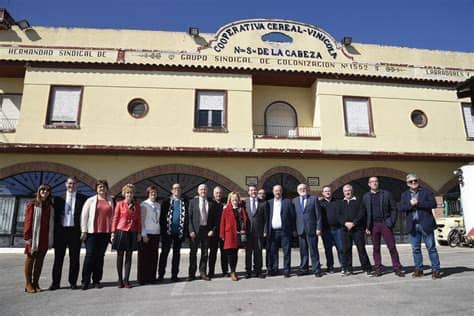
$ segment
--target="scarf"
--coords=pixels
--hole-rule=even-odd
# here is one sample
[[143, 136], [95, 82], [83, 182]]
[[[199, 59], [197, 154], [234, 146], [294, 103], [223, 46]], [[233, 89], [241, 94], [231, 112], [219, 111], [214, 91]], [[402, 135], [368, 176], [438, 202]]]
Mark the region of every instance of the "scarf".
[[[31, 252], [33, 253], [37, 251], [39, 246], [40, 233], [41, 223], [42, 207], [34, 206], [33, 216], [32, 237]], [[54, 210], [52, 206], [50, 206], [49, 230], [48, 235], [48, 249], [51, 249], [53, 247], [54, 235]]]

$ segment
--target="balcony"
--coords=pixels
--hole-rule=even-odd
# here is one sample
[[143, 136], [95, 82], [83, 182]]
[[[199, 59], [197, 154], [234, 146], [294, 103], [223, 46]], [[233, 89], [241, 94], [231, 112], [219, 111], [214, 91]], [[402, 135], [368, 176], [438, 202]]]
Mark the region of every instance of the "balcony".
[[291, 126], [263, 125], [254, 125], [253, 129], [254, 135], [258, 138], [273, 138], [296, 139], [320, 139], [320, 127], [309, 127], [301, 126], [295, 127]]
[[3, 132], [15, 131], [18, 121], [18, 119], [2, 118], [0, 116], [0, 131]]

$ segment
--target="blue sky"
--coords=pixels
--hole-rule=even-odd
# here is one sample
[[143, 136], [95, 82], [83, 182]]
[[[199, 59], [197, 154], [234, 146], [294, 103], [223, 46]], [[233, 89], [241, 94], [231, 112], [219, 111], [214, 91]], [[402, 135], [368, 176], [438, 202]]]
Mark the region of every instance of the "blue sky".
[[233, 21], [251, 18], [281, 18], [309, 23], [322, 28], [339, 40], [344, 36], [352, 36], [354, 42], [398, 46], [457, 51], [474, 52], [474, 0], [400, 0], [396, 1], [368, 0], [339, 1], [335, 0], [289, 1], [247, 0], [232, 1], [218, 0], [85, 0], [70, 1], [66, 0], [0, 0], [0, 6], [8, 9], [16, 20], [27, 18], [32, 25], [78, 27], [187, 31], [189, 26], [198, 26], [202, 32], [213, 33], [223, 25]]

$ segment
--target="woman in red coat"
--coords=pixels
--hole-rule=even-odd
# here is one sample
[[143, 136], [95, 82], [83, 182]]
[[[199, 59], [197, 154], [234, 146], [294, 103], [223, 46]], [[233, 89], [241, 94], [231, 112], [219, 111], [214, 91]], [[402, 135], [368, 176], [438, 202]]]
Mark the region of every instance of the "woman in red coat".
[[54, 213], [51, 201], [51, 189], [49, 185], [45, 184], [41, 184], [38, 188], [35, 199], [28, 204], [25, 211], [24, 229], [25, 251], [26, 257], [24, 271], [26, 281], [25, 292], [32, 293], [42, 291], [38, 283], [42, 269], [44, 258], [48, 250], [52, 248], [53, 242], [54, 220]]
[[224, 240], [224, 250], [227, 256], [231, 271], [230, 275], [233, 281], [237, 281], [236, 268], [238, 256], [238, 251], [239, 247], [243, 247], [246, 241], [246, 232], [247, 214], [245, 208], [241, 205], [239, 192], [231, 192], [228, 197], [228, 202], [224, 209], [221, 217], [220, 230], [220, 238]]
[[[141, 239], [141, 234], [142, 228], [141, 219], [140, 204], [134, 200], [135, 188], [134, 184], [127, 184], [122, 189], [122, 195], [126, 198], [116, 204], [112, 226], [112, 249], [117, 250], [117, 257], [118, 287], [121, 288], [131, 288], [129, 281], [133, 251], [138, 250], [138, 243]], [[125, 255], [125, 275], [123, 278], [123, 269], [124, 253]]]

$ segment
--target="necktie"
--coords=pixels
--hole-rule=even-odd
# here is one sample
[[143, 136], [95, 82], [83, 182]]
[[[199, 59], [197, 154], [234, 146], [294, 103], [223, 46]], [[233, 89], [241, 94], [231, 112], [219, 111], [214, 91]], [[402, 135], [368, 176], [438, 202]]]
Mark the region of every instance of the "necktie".
[[301, 211], [304, 212], [304, 202], [305, 198], [303, 197], [301, 197], [300, 202]]
[[207, 215], [206, 208], [205, 199], [201, 199], [201, 221], [204, 226], [207, 225]]
[[69, 194], [66, 202], [66, 213], [68, 216], [71, 212], [72, 210], [72, 196], [73, 195]]
[[256, 199], [252, 199], [252, 215], [255, 215], [256, 211]]

